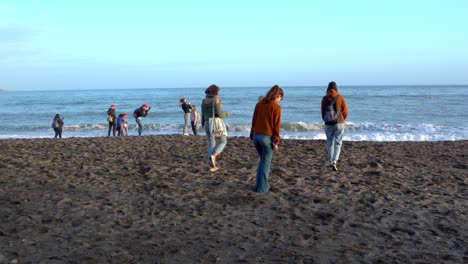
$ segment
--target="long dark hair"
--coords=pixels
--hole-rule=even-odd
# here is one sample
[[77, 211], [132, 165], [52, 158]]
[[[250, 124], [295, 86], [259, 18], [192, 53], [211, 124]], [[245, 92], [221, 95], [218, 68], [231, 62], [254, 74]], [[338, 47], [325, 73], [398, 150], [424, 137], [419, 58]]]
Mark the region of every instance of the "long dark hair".
[[279, 96], [284, 97], [284, 93], [282, 89], [282, 88], [277, 85], [274, 85], [267, 93], [265, 96], [262, 101], [265, 102], [270, 102], [275, 100]]
[[209, 94], [209, 95], [213, 96], [217, 96], [219, 92], [220, 88], [217, 85], [214, 84], [210, 85], [207, 89], [207, 90]]

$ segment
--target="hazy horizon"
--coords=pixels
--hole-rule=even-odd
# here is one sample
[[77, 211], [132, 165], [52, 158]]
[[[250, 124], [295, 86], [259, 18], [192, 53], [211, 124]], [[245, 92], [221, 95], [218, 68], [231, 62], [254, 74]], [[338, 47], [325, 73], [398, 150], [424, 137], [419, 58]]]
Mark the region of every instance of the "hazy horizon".
[[[36, 89], [30, 90], [15, 90], [0, 88], [0, 92], [22, 92], [61, 91], [80, 91], [78, 90], [87, 91], [112, 90], [135, 90], [158, 89], [206, 89], [209, 85], [205, 86], [179, 87], [141, 87], [119, 88], [82, 88], [60, 89], [48, 89], [40, 90]], [[400, 87], [404, 86], [413, 87], [466, 87], [468, 88], [468, 84], [432, 84], [428, 85], [422, 84], [414, 84], [410, 85], [406, 84], [396, 84], [394, 85], [339, 85], [339, 87]], [[327, 84], [322, 85], [291, 85], [293, 86], [285, 85], [281, 85], [281, 87], [292, 88], [296, 87], [301, 88], [307, 87], [320, 89], [322, 88], [326, 88]], [[260, 85], [258, 86], [232, 86], [220, 87], [221, 89], [240, 88], [270, 88], [271, 86]]]

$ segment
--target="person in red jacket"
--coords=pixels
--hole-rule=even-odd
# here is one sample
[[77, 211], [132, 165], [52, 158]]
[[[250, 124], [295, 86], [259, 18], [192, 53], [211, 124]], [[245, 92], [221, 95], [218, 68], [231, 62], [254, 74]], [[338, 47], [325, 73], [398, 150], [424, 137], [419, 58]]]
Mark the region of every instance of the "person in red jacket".
[[321, 110], [322, 118], [325, 123], [325, 132], [327, 139], [327, 147], [328, 159], [330, 162], [330, 166], [333, 171], [338, 171], [337, 164], [340, 154], [345, 127], [345, 121], [348, 115], [348, 111], [346, 102], [343, 96], [339, 94], [336, 83], [332, 81], [328, 85], [326, 96], [323, 97], [321, 104]]
[[280, 139], [281, 115], [281, 108], [278, 103], [283, 99], [284, 93], [282, 89], [278, 85], [274, 85], [262, 100], [257, 103], [254, 111], [250, 133], [250, 138], [253, 142], [260, 157], [259, 165], [257, 169], [256, 180], [254, 191], [259, 192], [269, 192], [269, 187], [268, 180], [273, 152], [278, 150]]

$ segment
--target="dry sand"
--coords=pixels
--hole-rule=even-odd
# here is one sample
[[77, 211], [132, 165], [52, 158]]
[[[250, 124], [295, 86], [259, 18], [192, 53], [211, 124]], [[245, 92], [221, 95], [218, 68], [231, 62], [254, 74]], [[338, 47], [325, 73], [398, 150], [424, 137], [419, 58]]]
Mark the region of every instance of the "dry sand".
[[468, 190], [468, 141], [446, 142], [406, 142], [388, 143], [366, 142], [345, 142], [338, 172], [332, 172], [325, 166], [325, 141], [282, 140], [279, 152], [274, 155], [270, 179], [271, 192], [262, 195], [252, 192], [258, 158], [248, 138], [229, 138], [227, 147], [218, 162], [222, 169], [213, 173], [208, 172], [205, 137], [169, 135], [136, 137], [0, 140], [0, 263], [303, 263], [468, 263]]

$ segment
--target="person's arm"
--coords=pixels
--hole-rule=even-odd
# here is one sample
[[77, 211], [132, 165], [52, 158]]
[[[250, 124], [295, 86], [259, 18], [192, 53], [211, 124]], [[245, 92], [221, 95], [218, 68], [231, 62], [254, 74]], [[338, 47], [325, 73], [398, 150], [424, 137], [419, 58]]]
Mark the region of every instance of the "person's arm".
[[205, 124], [204, 119], [205, 121], [205, 113], [204, 111], [203, 104], [205, 100], [206, 99], [202, 100], [202, 102], [200, 106], [201, 108], [202, 113], [201, 116], [201, 122], [202, 128], [205, 128]]
[[195, 111], [193, 112], [194, 116], [194, 124], [198, 124], [196, 123], [198, 122], [200, 117], [198, 111]]
[[216, 98], [215, 105], [215, 112], [217, 116], [224, 119], [225, 118], [230, 116], [232, 114], [228, 112], [223, 112], [222, 107], [221, 100], [218, 98]]
[[250, 139], [253, 140], [253, 138], [255, 131], [255, 126], [257, 115], [257, 110], [258, 104], [257, 104], [254, 110], [253, 116], [252, 118], [250, 134]]
[[151, 108], [146, 109], [148, 110], [143, 111], [143, 117], [146, 117], [149, 113], [151, 109]]
[[348, 110], [346, 102], [343, 96], [341, 96], [342, 101], [341, 108], [341, 113], [344, 119], [345, 121], [348, 115]]
[[322, 99], [321, 104], [321, 112], [322, 120], [324, 119], [325, 115], [325, 101], [326, 100]]
[[281, 119], [281, 107], [278, 106], [278, 107], [273, 110], [273, 121], [272, 132], [274, 140], [273, 144], [277, 146], [275, 148], [277, 151], [280, 140]]

